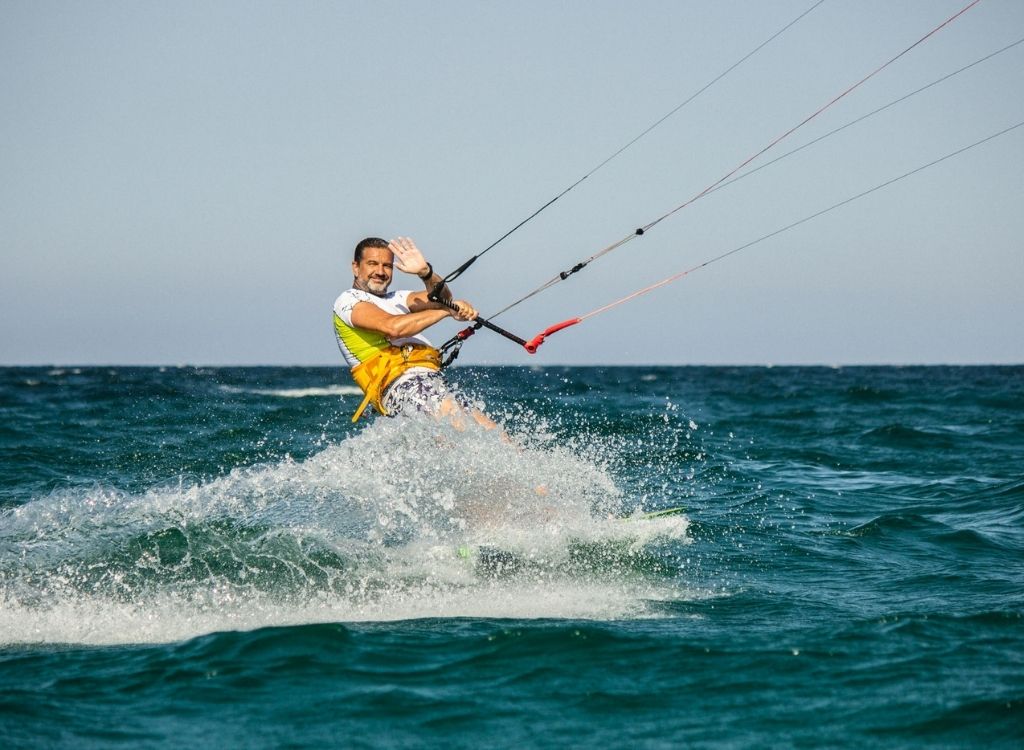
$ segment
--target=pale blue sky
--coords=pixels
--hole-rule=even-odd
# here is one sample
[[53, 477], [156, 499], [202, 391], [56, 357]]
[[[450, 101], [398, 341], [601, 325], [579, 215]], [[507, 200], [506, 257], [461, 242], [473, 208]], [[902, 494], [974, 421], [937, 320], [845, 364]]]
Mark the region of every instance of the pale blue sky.
[[[674, 2], [65, 2], [0, 0], [0, 248], [0, 364], [340, 364], [329, 316], [333, 299], [349, 284], [351, 247], [365, 235], [413, 236], [440, 272], [461, 264], [813, 4], [813, 0]], [[1024, 132], [1023, 128], [552, 337], [535, 357], [484, 330], [465, 346], [459, 363], [568, 364], [607, 363], [1024, 363]], [[967, 4], [967, 0], [829, 0], [480, 261], [457, 282], [454, 290], [487, 314], [694, 195]], [[495, 321], [526, 337], [720, 254], [1024, 119], [1024, 44], [691, 206], [574, 278]], [[780, 154], [1023, 37], [1024, 2], [984, 0], [976, 7], [773, 150]], [[452, 322], [429, 332], [438, 344], [458, 329]]]

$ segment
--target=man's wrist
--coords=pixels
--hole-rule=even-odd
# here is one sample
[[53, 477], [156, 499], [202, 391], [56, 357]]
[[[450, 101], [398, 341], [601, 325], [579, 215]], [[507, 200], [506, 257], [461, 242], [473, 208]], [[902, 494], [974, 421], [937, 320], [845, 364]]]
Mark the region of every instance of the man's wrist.
[[429, 280], [433, 275], [433, 270], [432, 266], [428, 261], [425, 275], [424, 273], [417, 274], [420, 279], [424, 281]]

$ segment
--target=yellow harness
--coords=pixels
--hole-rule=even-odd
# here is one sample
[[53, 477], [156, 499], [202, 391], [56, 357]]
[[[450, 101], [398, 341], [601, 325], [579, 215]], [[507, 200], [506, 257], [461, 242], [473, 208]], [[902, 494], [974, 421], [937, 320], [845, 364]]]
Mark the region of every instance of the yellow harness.
[[427, 345], [407, 344], [401, 347], [391, 345], [382, 350], [375, 356], [351, 369], [352, 377], [365, 394], [352, 419], [353, 424], [358, 420], [368, 405], [372, 404], [380, 414], [387, 414], [380, 401], [388, 388], [398, 377], [411, 368], [420, 367], [435, 371], [441, 370], [441, 357], [439, 351]]

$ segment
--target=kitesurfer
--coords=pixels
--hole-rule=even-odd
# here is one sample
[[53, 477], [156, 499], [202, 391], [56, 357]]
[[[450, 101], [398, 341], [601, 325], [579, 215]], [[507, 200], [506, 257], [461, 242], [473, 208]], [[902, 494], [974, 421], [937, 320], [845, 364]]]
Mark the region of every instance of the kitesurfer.
[[[389, 241], [370, 236], [356, 245], [352, 263], [353, 286], [341, 294], [334, 303], [334, 326], [338, 345], [355, 381], [365, 396], [355, 413], [354, 422], [371, 403], [380, 414], [393, 415], [405, 410], [416, 410], [450, 418], [458, 424], [460, 415], [467, 412], [480, 424], [491, 428], [495, 424], [478, 410], [474, 409], [443, 381], [441, 371], [440, 355], [421, 332], [448, 317], [461, 321], [473, 321], [479, 313], [467, 300], [453, 300], [450, 291], [411, 238], [401, 237]], [[406, 290], [388, 291], [395, 269], [419, 277], [425, 288], [419, 291]], [[428, 293], [441, 283], [438, 296], [449, 305], [429, 301]]]

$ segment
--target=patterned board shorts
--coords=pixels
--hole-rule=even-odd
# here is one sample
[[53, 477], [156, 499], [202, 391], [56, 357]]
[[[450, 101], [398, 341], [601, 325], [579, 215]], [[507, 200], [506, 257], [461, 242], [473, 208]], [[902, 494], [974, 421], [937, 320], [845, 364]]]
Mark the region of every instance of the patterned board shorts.
[[401, 414], [424, 413], [433, 415], [437, 414], [444, 399], [450, 397], [460, 406], [465, 409], [471, 409], [471, 404], [468, 399], [457, 391], [448, 386], [439, 372], [423, 369], [418, 369], [407, 373], [394, 382], [384, 393], [381, 402], [389, 418]]

